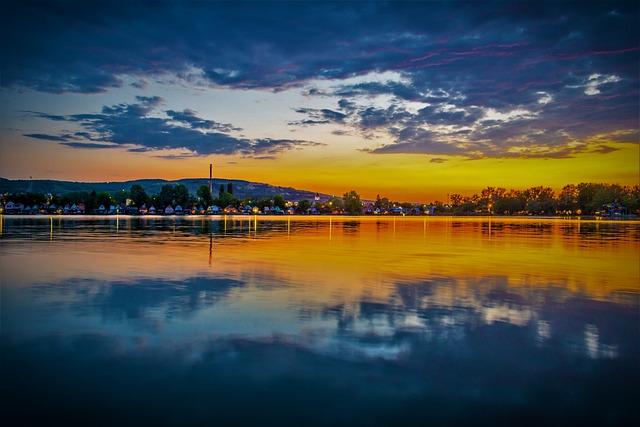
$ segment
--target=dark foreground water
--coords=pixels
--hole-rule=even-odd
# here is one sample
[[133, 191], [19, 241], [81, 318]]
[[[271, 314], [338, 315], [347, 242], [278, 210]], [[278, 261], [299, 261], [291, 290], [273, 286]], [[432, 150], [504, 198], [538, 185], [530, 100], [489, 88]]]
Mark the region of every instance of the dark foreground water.
[[17, 425], [333, 425], [640, 425], [640, 224], [551, 220], [287, 218], [172, 219], [126, 218], [3, 218], [0, 228], [1, 364], [2, 419]]

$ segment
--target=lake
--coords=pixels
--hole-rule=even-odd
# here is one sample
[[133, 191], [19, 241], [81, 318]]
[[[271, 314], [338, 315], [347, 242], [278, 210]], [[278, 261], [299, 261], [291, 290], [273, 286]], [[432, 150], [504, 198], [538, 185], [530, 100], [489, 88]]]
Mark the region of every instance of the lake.
[[5, 419], [21, 420], [19, 424], [116, 425], [403, 425], [612, 425], [640, 423], [638, 408], [640, 377], [640, 223], [533, 218], [285, 217], [178, 217], [4, 217], [0, 226], [2, 411]]

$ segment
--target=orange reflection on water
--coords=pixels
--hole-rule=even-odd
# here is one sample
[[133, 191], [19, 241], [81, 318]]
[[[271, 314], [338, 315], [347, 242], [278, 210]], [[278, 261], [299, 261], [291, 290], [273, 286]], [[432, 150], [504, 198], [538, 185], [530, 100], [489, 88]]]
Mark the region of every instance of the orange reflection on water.
[[[466, 296], [468, 282], [477, 285], [487, 278], [514, 289], [558, 287], [574, 293], [583, 292], [594, 298], [610, 298], [621, 293], [637, 293], [640, 289], [640, 224], [636, 222], [606, 222], [548, 219], [369, 217], [363, 218], [338, 217], [330, 218], [293, 217], [269, 218], [243, 216], [218, 219], [200, 217], [178, 218], [121, 218], [104, 220], [54, 218], [34, 222], [27, 237], [18, 232], [26, 226], [5, 218], [5, 231], [0, 244], [2, 272], [13, 284], [63, 281], [70, 278], [99, 278], [106, 281], [145, 277], [179, 279], [202, 275], [238, 278], [258, 286], [263, 282], [297, 285], [278, 297], [343, 302], [363, 298], [386, 299], [394, 285], [447, 278], [457, 284], [442, 291]], [[46, 235], [47, 242], [38, 239]]]

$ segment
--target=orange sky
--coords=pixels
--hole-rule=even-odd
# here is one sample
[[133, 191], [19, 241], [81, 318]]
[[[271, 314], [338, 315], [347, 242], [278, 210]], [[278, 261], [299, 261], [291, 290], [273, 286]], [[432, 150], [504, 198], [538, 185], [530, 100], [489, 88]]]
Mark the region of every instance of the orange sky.
[[332, 141], [327, 146], [283, 153], [275, 159], [257, 159], [238, 156], [212, 156], [169, 160], [143, 153], [131, 153], [121, 149], [101, 150], [78, 150], [59, 146], [48, 142], [23, 139], [23, 144], [15, 144], [11, 150], [4, 150], [0, 159], [1, 176], [11, 178], [55, 179], [85, 181], [116, 181], [143, 178], [177, 179], [208, 176], [208, 162], [214, 162], [214, 177], [242, 179], [339, 195], [353, 188], [366, 198], [375, 198], [377, 193], [397, 200], [422, 201], [446, 198], [447, 193], [471, 194], [487, 186], [499, 186], [507, 188], [521, 188], [537, 185], [544, 185], [559, 189], [566, 184], [588, 181], [617, 183], [629, 185], [639, 184], [640, 152], [638, 144], [608, 144], [618, 150], [607, 153], [585, 153], [563, 159], [488, 159], [472, 160], [452, 156], [440, 163], [431, 162], [433, 156], [417, 154], [370, 154]]

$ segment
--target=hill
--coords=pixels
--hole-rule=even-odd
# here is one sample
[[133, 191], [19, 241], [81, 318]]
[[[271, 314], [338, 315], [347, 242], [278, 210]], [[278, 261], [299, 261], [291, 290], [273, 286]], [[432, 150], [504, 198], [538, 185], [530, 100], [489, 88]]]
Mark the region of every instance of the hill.
[[[162, 186], [168, 184], [183, 184], [188, 188], [189, 192], [195, 194], [198, 187], [202, 185], [208, 185], [208, 178], [188, 178], [171, 181], [160, 179], [144, 179], [114, 182], [83, 182], [48, 180], [13, 180], [0, 178], [0, 193], [11, 193], [30, 192], [60, 194], [79, 191], [90, 191], [115, 193], [123, 190], [128, 191], [132, 185], [137, 184], [142, 185], [149, 194], [158, 194]], [[279, 194], [288, 200], [314, 199], [315, 192], [287, 187], [274, 186], [269, 184], [241, 180], [214, 178], [213, 183], [215, 197], [221, 184], [232, 183], [234, 195], [239, 198], [261, 198], [272, 197]], [[330, 195], [320, 194], [322, 200], [328, 199]]]

